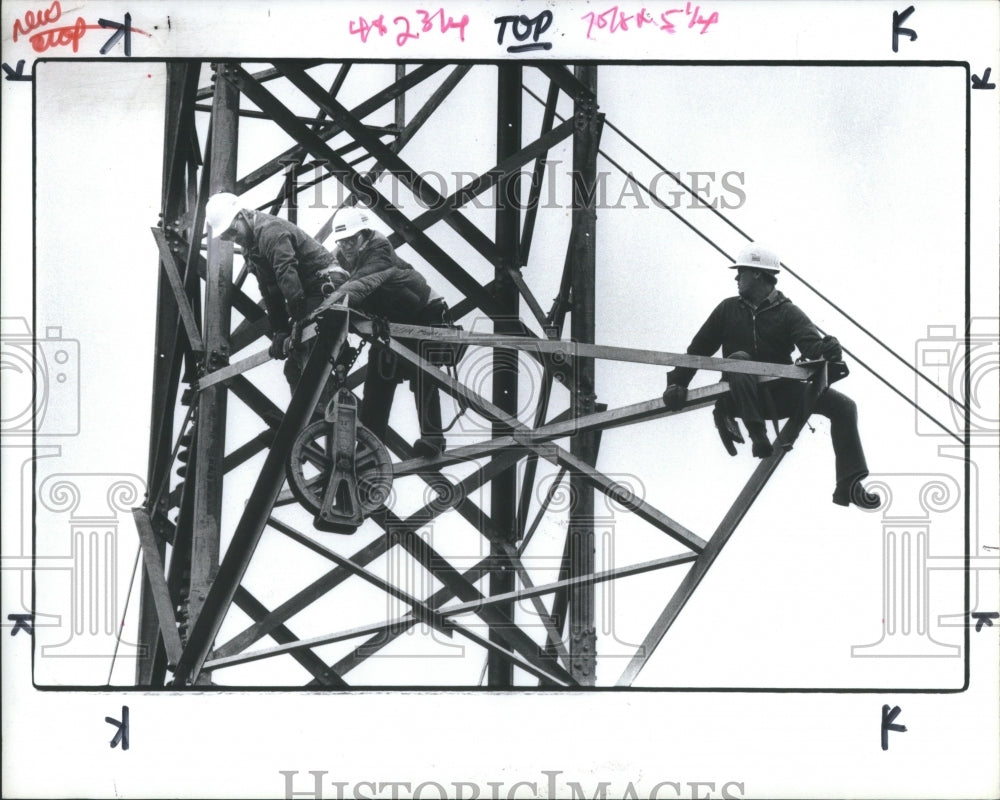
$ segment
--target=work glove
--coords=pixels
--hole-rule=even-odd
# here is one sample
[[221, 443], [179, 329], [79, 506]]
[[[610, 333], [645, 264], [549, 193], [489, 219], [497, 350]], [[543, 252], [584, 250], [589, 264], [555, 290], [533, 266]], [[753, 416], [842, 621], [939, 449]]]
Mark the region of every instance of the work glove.
[[297, 349], [301, 343], [302, 332], [305, 324], [306, 324], [304, 320], [296, 320], [293, 324], [287, 348], [290, 349]]
[[843, 361], [843, 350], [838, 340], [832, 336], [828, 335], [823, 337], [820, 344], [820, 353], [827, 361]]
[[663, 402], [666, 408], [671, 411], [678, 411], [682, 409], [687, 398], [688, 391], [686, 387], [679, 385], [669, 385], [663, 394]]
[[290, 338], [290, 334], [281, 330], [273, 336], [268, 352], [270, 356], [275, 359], [282, 360], [286, 359], [288, 355]]
[[717, 430], [724, 447], [731, 457], [737, 455], [736, 443], [743, 444], [745, 440], [735, 420], [727, 411], [720, 401], [716, 401], [713, 411], [713, 419]]

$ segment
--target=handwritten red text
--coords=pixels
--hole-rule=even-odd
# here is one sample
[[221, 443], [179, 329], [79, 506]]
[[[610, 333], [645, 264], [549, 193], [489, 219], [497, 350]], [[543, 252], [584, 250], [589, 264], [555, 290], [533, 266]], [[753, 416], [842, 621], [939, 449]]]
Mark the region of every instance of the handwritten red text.
[[[412, 16], [407, 15], [397, 16], [392, 19], [392, 31], [395, 35], [396, 46], [403, 47], [409, 40], [420, 38], [422, 34], [440, 33], [444, 34], [457, 29], [460, 41], [465, 42], [465, 33], [469, 20], [468, 15], [464, 15], [458, 20], [447, 14], [442, 7], [432, 12], [422, 9], [417, 9]], [[363, 43], [367, 43], [371, 34], [376, 34], [380, 38], [390, 33], [390, 26], [386, 24], [385, 15], [381, 14], [370, 20], [362, 16], [350, 20], [348, 30], [351, 35], [357, 35]]]
[[59, 0], [54, 0], [48, 9], [40, 10], [37, 14], [30, 10], [25, 13], [23, 20], [19, 19], [15, 20], [12, 32], [12, 37], [14, 42], [18, 41], [19, 36], [23, 36], [40, 27], [55, 23], [61, 16], [62, 12]]
[[[62, 17], [62, 10], [59, 0], [55, 0], [48, 8], [37, 12], [29, 11], [25, 13], [24, 18], [15, 20], [12, 32], [12, 39], [16, 42], [19, 37], [27, 36], [33, 50], [38, 53], [43, 53], [53, 48], [69, 46], [74, 53], [79, 52], [79, 42], [89, 30], [117, 31], [100, 51], [103, 55], [125, 32], [151, 36], [147, 32], [129, 26], [130, 14], [125, 14], [126, 21], [124, 25], [99, 18], [99, 24], [90, 24], [82, 17], [77, 17], [73, 24], [38, 30], [59, 21]], [[130, 54], [126, 45], [126, 56]]]
[[74, 25], [50, 29], [32, 35], [29, 40], [34, 51], [40, 53], [54, 47], [71, 45], [73, 52], [78, 52], [80, 41], [89, 29], [101, 30], [101, 25], [88, 25], [82, 17], [78, 17]]
[[[702, 14], [701, 6], [688, 1], [684, 7], [664, 10], [655, 18], [653, 13], [644, 6], [637, 13], [627, 13], [619, 5], [612, 6], [601, 12], [589, 12], [581, 17], [587, 24], [587, 39], [595, 39], [594, 32], [600, 31], [612, 34], [645, 28], [662, 31], [672, 34], [677, 31], [677, 25], [686, 22], [686, 27], [691, 30], [700, 25], [700, 34], [706, 34], [712, 25], [718, 23], [719, 15], [716, 10], [706, 16]], [[676, 15], [681, 15], [672, 19]]]

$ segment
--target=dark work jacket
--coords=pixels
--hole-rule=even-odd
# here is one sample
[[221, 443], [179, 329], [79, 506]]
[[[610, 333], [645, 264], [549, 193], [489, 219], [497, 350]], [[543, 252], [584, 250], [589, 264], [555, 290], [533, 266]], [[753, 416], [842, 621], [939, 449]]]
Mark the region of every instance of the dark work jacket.
[[422, 313], [432, 299], [437, 298], [421, 274], [397, 255], [386, 237], [378, 232], [371, 230], [359, 249], [355, 263], [351, 264], [339, 247], [334, 253], [337, 263], [349, 273], [349, 279], [337, 288], [347, 295], [349, 307], [359, 309], [395, 322], [411, 324], [419, 324], [422, 319]]
[[[712, 356], [721, 348], [723, 358], [739, 351], [747, 352], [752, 360], [780, 364], [792, 364], [792, 350], [797, 347], [800, 353], [807, 358], [820, 357], [819, 348], [822, 338], [815, 326], [801, 310], [780, 292], [775, 290], [756, 310], [746, 301], [739, 297], [726, 298], [716, 307], [694, 337], [686, 352], [691, 355]], [[668, 385], [688, 386], [697, 370], [693, 368], [677, 367], [668, 374]]]
[[322, 286], [325, 278], [318, 274], [334, 264], [333, 254], [298, 227], [284, 219], [257, 210], [248, 215], [252, 233], [252, 243], [243, 251], [249, 270], [257, 279], [272, 329], [276, 331], [289, 329], [289, 317], [294, 322], [307, 314], [307, 298], [316, 302], [322, 299]]

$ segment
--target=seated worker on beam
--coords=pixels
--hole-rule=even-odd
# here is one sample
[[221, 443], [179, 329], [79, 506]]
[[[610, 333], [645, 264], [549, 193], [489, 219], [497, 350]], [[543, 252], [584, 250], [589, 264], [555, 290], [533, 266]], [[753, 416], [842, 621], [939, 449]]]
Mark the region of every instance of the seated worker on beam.
[[289, 221], [263, 212], [245, 208], [237, 195], [223, 192], [212, 195], [206, 203], [206, 222], [215, 238], [240, 244], [250, 273], [257, 279], [271, 329], [271, 345], [268, 351], [272, 357], [286, 361], [283, 372], [293, 392], [311, 351], [309, 344], [298, 346], [303, 322], [347, 276], [346, 272], [336, 265], [333, 254], [304, 231]]
[[[370, 218], [367, 211], [354, 207], [343, 207], [334, 214], [332, 235], [337, 245], [334, 254], [337, 264], [350, 276], [329, 300], [334, 304], [346, 296], [349, 307], [397, 323], [426, 326], [451, 325], [450, 311], [445, 301], [432, 290], [423, 275], [397, 255], [386, 237], [370, 228]], [[396, 387], [406, 378], [414, 394], [421, 435], [414, 445], [416, 456], [430, 457], [439, 455], [445, 450], [440, 399], [437, 386], [376, 341], [370, 352], [364, 387], [364, 395], [359, 414], [359, 421], [380, 439], [384, 440]]]
[[[795, 346], [803, 357], [842, 361], [842, 347], [833, 336], [822, 336], [807, 316], [775, 287], [781, 266], [776, 253], [753, 243], [740, 252], [735, 264], [738, 295], [721, 301], [686, 348], [689, 355], [711, 356], [721, 348], [723, 357], [789, 365]], [[731, 392], [717, 402], [714, 412], [715, 423], [729, 453], [737, 454], [733, 443], [744, 441], [732, 416], [742, 418], [750, 436], [753, 456], [763, 458], [773, 455], [773, 447], [767, 436], [764, 412], [775, 419], [790, 417], [803, 407], [805, 383], [783, 379], [759, 387], [759, 376], [740, 373], [724, 373]], [[866, 491], [861, 482], [869, 474], [858, 430], [857, 406], [851, 398], [829, 387], [816, 400], [814, 411], [830, 419], [836, 471], [836, 486], [831, 500], [842, 507], [853, 503], [865, 509], [879, 508], [879, 497]], [[668, 410], [680, 410], [686, 401], [687, 388], [697, 369], [679, 366], [668, 373], [663, 401]]]

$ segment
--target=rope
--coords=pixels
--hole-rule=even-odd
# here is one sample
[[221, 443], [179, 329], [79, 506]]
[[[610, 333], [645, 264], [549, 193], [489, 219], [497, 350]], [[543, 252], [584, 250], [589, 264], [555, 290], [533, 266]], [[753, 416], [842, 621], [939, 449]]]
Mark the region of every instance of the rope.
[[[132, 592], [134, 585], [141, 552], [141, 545], [137, 550], [125, 603], [112, 657], [108, 676], [107, 685], [111, 686], [112, 675], [116, 660], [120, 644]], [[148, 657], [152, 658], [154, 654], [150, 653]]]
[[[450, 431], [464, 414], [468, 411], [470, 406], [465, 396], [460, 393], [453, 397], [458, 410], [451, 422], [446, 427], [442, 427], [442, 433], [446, 433]], [[445, 368], [446, 373], [449, 374], [454, 381], [458, 382], [457, 365], [450, 365]]]
[[[779, 263], [790, 274], [832, 307], [863, 332], [932, 387], [957, 405], [964, 405], [942, 388], [928, 378], [909, 362], [904, 359], [878, 337], [842, 308], [783, 262]], [[606, 121], [605, 124], [657, 167], [665, 173], [707, 209], [749, 242], [754, 239], [712, 205], [702, 198], [676, 175], [659, 162], [647, 151], [612, 123]], [[732, 257], [726, 256], [732, 261]]]
[[[730, 261], [734, 259], [688, 221], [675, 209], [666, 203], [648, 187], [641, 183], [603, 150], [599, 148], [598, 153], [602, 156], [620, 172], [641, 188], [661, 207], [667, 210], [699, 237]], [[544, 101], [528, 88], [522, 84], [522, 88], [537, 101], [544, 105]], [[566, 120], [556, 112], [556, 116], [561, 122]]]
[[[780, 262], [782, 267], [807, 288], [838, 312], [896, 359], [929, 385], [957, 405], [964, 407], [962, 403], [927, 377], [837, 304], [784, 263]], [[695, 192], [678, 177], [611, 122], [605, 120], [605, 125], [621, 136], [624, 140], [666, 174], [700, 203], [748, 241], [753, 241], [753, 238]], [[731, 262], [736, 260], [685, 219], [673, 208], [667, 205], [646, 186], [639, 181], [599, 147], [598, 152], [620, 172], [641, 188], [662, 207], [669, 211], [702, 239]], [[922, 407], [883, 378], [867, 364], [845, 349], [860, 365], [948, 434], [964, 444], [964, 440], [926, 411]], [[545, 102], [523, 83], [523, 90], [543, 106]], [[560, 121], [565, 121], [564, 117], [556, 113]]]

